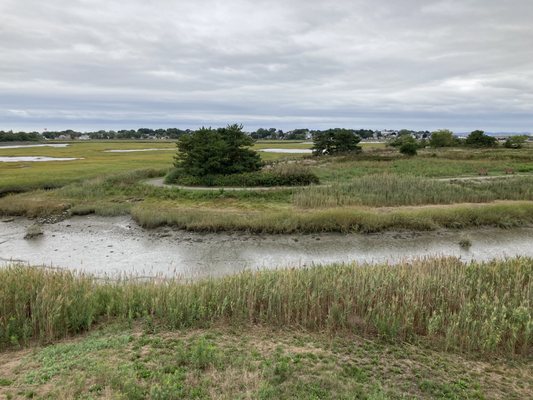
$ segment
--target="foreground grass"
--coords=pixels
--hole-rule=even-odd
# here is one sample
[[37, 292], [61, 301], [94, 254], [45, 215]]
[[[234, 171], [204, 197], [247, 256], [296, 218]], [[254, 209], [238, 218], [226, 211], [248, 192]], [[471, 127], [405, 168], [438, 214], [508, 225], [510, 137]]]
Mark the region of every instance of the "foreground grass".
[[141, 319], [155, 322], [169, 328], [209, 327], [219, 323], [234, 326], [261, 324], [272, 327], [293, 327], [316, 331], [347, 331], [397, 342], [428, 343], [436, 348], [488, 354], [531, 355], [533, 340], [533, 260], [525, 258], [464, 265], [458, 259], [424, 259], [391, 267], [387, 265], [369, 266], [343, 265], [250, 273], [186, 283], [173, 280], [153, 280], [141, 282], [135, 280], [99, 281], [91, 277], [66, 271], [14, 266], [0, 269], [0, 347], [23, 345], [36, 339], [47, 342], [89, 329], [102, 320], [118, 319], [132, 322]]
[[188, 329], [169, 331], [156, 325], [146, 322], [137, 324], [113, 323], [97, 329], [85, 336], [44, 347], [0, 353], [0, 398], [71, 399], [338, 399], [525, 399], [533, 397], [532, 359], [475, 358], [402, 343], [390, 343], [346, 333], [336, 334], [306, 332], [299, 329], [275, 328], [256, 326], [247, 330], [218, 326], [207, 329]]

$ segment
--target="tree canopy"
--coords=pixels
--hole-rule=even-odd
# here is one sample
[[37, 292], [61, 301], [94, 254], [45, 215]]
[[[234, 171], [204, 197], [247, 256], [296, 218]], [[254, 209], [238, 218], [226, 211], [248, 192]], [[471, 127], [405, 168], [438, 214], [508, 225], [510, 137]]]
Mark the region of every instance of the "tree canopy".
[[471, 132], [467, 138], [466, 137], [465, 143], [467, 146], [478, 147], [493, 147], [497, 146], [497, 139], [494, 137], [486, 135], [483, 130], [476, 130]]
[[429, 141], [429, 145], [434, 148], [445, 147], [451, 147], [455, 145], [456, 141], [454, 137], [453, 132], [447, 129], [443, 129], [432, 132], [431, 137]]
[[253, 144], [253, 139], [243, 132], [243, 126], [235, 124], [223, 128], [213, 129], [204, 127], [194, 132], [180, 136], [177, 143], [178, 152], [175, 158], [175, 166], [182, 169], [186, 173], [195, 176], [218, 175], [226, 175], [238, 173], [258, 171], [261, 166], [261, 161], [258, 153], [248, 148]]
[[328, 155], [341, 153], [356, 152], [361, 151], [361, 147], [357, 145], [361, 140], [359, 136], [355, 134], [351, 130], [338, 128], [321, 131], [313, 132], [313, 153], [316, 155]]

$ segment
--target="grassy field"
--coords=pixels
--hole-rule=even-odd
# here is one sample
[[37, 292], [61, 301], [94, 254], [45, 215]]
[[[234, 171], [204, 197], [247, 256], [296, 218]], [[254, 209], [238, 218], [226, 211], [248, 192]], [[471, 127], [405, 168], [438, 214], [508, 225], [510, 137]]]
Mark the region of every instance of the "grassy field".
[[296, 270], [265, 271], [187, 283], [172, 280], [156, 281], [103, 281], [66, 271], [16, 266], [0, 269], [0, 359], [0, 393], [9, 398], [123, 398], [127, 399], [220, 398], [394, 399], [417, 398], [453, 399], [530, 398], [533, 394], [533, 260], [526, 258], [464, 265], [456, 259], [431, 259], [391, 266], [337, 265]]
[[448, 399], [453, 400], [484, 399], [521, 400], [533, 397], [532, 361], [527, 359], [482, 358], [439, 351], [430, 348], [400, 343], [390, 343], [346, 333], [336, 334], [304, 332], [298, 329], [274, 329], [258, 326], [248, 329], [217, 327], [209, 329], [186, 329], [169, 331], [163, 328], [141, 324], [114, 323], [77, 338], [61, 341], [48, 346], [0, 353], [0, 398], [11, 399], [224, 399], [317, 399], [359, 399], [376, 400], [399, 399]]
[[[364, 146], [364, 153], [348, 157], [314, 157], [302, 155], [259, 153], [267, 161], [283, 161], [305, 165], [321, 178], [321, 187], [260, 192], [231, 192], [222, 190], [207, 192], [151, 187], [142, 183], [145, 179], [164, 175], [172, 165], [175, 144], [171, 142], [75, 142], [65, 148], [0, 149], [0, 155], [38, 155], [62, 157], [80, 157], [84, 159], [67, 162], [21, 163], [0, 163], [0, 193], [23, 192], [0, 198], [0, 214], [36, 217], [54, 213], [115, 215], [131, 213], [138, 222], [147, 228], [167, 224], [190, 230], [214, 231], [231, 229], [261, 232], [294, 232], [349, 231], [372, 232], [387, 229], [427, 229], [489, 225], [505, 227], [530, 224], [533, 220], [533, 148], [476, 150], [472, 149], [422, 150], [418, 156], [410, 158], [400, 155], [397, 150], [370, 144]], [[310, 148], [308, 142], [258, 142], [254, 148]], [[483, 181], [444, 181], [438, 179], [458, 177], [479, 177], [479, 174], [502, 178]], [[141, 149], [160, 148], [169, 150], [126, 153], [108, 153], [110, 149]]]

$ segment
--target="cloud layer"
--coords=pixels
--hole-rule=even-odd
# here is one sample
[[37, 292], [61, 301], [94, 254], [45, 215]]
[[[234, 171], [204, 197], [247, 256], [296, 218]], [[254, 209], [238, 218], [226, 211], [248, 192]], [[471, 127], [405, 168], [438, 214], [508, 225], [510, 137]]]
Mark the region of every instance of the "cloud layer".
[[243, 122], [247, 128], [274, 126], [287, 129], [298, 127], [410, 128], [425, 129], [448, 127], [461, 131], [471, 129], [533, 131], [533, 3], [529, 0], [385, 0], [377, 2], [358, 0], [282, 0], [198, 0], [194, 1], [148, 0], [109, 1], [101, 0], [1, 0], [0, 13], [0, 129], [105, 129], [170, 126], [187, 127]]

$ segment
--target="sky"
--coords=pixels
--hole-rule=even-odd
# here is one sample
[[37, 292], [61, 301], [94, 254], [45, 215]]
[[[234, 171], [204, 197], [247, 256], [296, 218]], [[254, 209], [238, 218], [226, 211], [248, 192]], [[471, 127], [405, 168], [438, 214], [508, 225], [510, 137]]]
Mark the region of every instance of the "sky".
[[445, 127], [461, 133], [478, 128], [495, 132], [533, 132], [533, 1], [529, 0], [267, 0], [0, 0], [0, 130], [76, 129], [81, 130], [216, 126], [242, 122], [248, 131], [261, 127], [321, 129], [335, 127], [432, 130]]

